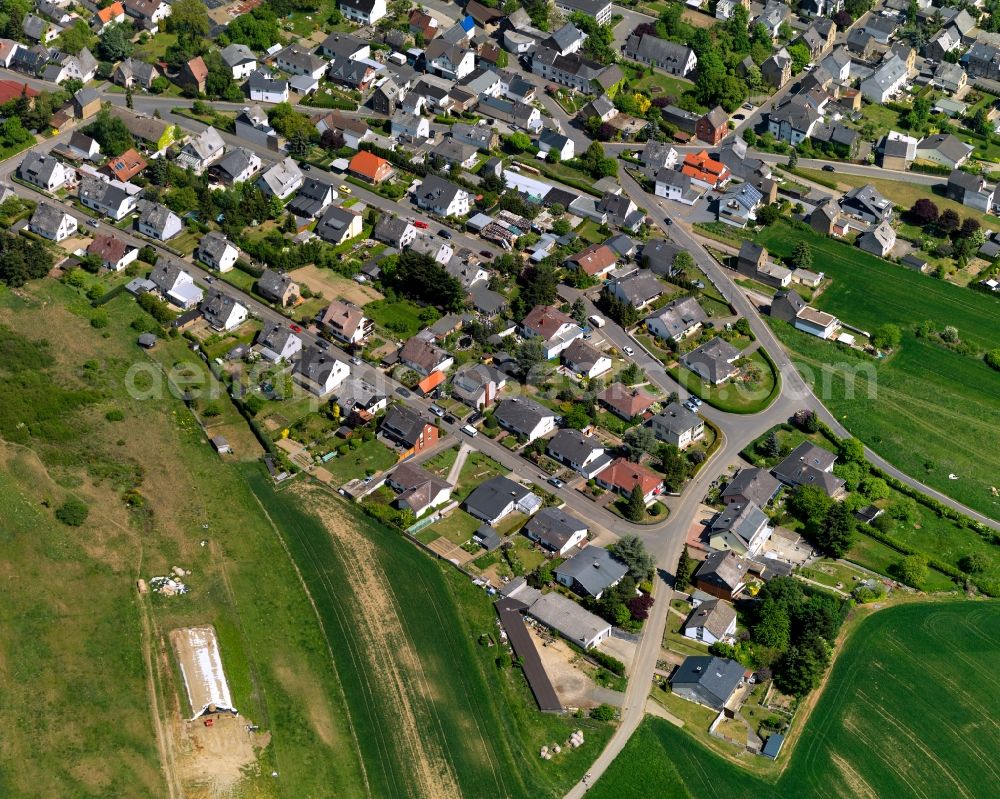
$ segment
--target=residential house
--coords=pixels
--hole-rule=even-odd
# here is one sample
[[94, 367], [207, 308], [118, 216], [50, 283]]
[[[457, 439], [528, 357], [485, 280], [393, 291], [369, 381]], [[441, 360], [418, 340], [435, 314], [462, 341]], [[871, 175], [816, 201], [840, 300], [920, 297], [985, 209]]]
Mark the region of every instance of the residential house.
[[941, 61], [945, 55], [961, 47], [962, 43], [962, 35], [958, 28], [953, 26], [945, 26], [938, 31], [923, 48], [923, 56], [933, 61]]
[[689, 296], [671, 301], [645, 320], [646, 327], [649, 332], [668, 342], [678, 342], [698, 331], [709, 318], [695, 297]]
[[535, 513], [522, 528], [522, 532], [531, 540], [537, 543], [553, 557], [562, 557], [586, 541], [588, 529], [587, 524], [558, 508], [546, 507]]
[[528, 488], [506, 477], [498, 476], [487, 480], [474, 489], [465, 501], [465, 509], [472, 516], [494, 527], [511, 513], [518, 512], [528, 515], [534, 514], [541, 504], [541, 499]]
[[459, 142], [452, 138], [445, 138], [431, 150], [431, 158], [439, 158], [449, 165], [455, 165], [470, 171], [477, 163], [478, 150], [475, 146]]
[[735, 635], [736, 629], [737, 614], [733, 606], [724, 600], [718, 599], [712, 599], [703, 602], [693, 608], [684, 625], [684, 636], [711, 646], [717, 642], [729, 640]]
[[238, 137], [270, 150], [277, 152], [279, 148], [278, 134], [268, 120], [266, 112], [258, 105], [244, 107], [234, 119], [234, 133]]
[[350, 374], [350, 368], [347, 362], [340, 360], [329, 351], [314, 345], [302, 351], [301, 356], [295, 364], [292, 373], [292, 380], [317, 397], [326, 397], [338, 388]]
[[170, 145], [183, 137], [182, 131], [171, 123], [152, 117], [136, 113], [128, 109], [117, 106], [112, 106], [109, 113], [120, 119], [132, 135], [151, 153], [155, 155], [165, 152]]
[[21, 28], [23, 34], [28, 40], [44, 44], [47, 44], [55, 39], [60, 34], [61, 30], [58, 26], [54, 26], [47, 20], [33, 14], [29, 13], [23, 17]]
[[697, 121], [696, 134], [699, 139], [713, 146], [718, 144], [728, 133], [729, 116], [721, 106], [716, 106]]
[[722, 20], [729, 19], [732, 15], [736, 7], [742, 7], [748, 11], [750, 5], [749, 0], [719, 0], [716, 5], [715, 18]]
[[286, 321], [265, 321], [261, 330], [258, 334], [255, 346], [265, 360], [272, 363], [289, 362], [302, 350], [302, 340], [290, 328]]
[[[585, 120], [596, 115], [602, 122], [607, 122], [616, 117], [620, 113], [614, 105], [612, 101], [602, 94], [586, 104], [579, 112], [579, 118]], [[660, 145], [661, 143], [650, 140], [643, 152], [644, 157], [646, 150], [653, 145]], [[676, 150], [674, 158], [676, 159]]]
[[460, 81], [470, 74], [475, 69], [475, 52], [466, 46], [450, 42], [442, 37], [435, 39], [428, 44], [424, 52], [424, 56], [427, 67], [427, 71], [453, 81]]
[[885, 15], [877, 14], [870, 14], [864, 24], [863, 28], [864, 32], [870, 36], [878, 43], [887, 46], [890, 40], [894, 35], [900, 24], [896, 18]]
[[556, 428], [556, 414], [546, 407], [527, 397], [516, 397], [502, 400], [498, 405], [494, 413], [495, 420], [505, 429], [524, 439], [529, 443], [548, 434]]
[[440, 31], [440, 24], [438, 20], [418, 7], [411, 10], [408, 18], [409, 32], [414, 35], [418, 34], [423, 37], [425, 42], [429, 42], [437, 36]]
[[257, 185], [265, 195], [276, 197], [281, 200], [287, 199], [301, 187], [304, 181], [303, 173], [294, 159], [290, 157], [286, 157], [264, 171], [257, 181]]
[[618, 457], [594, 477], [597, 484], [604, 489], [614, 492], [624, 497], [629, 497], [637, 485], [642, 493], [644, 501], [648, 506], [664, 489], [662, 478], [656, 473], [644, 466], [630, 462], [624, 458]]
[[824, 491], [828, 496], [837, 497], [843, 492], [845, 481], [832, 473], [837, 459], [836, 455], [809, 441], [804, 441], [783, 460], [772, 469], [772, 473], [783, 483], [794, 488], [803, 485], [815, 485]]
[[822, 59], [820, 64], [827, 72], [835, 82], [842, 83], [848, 81], [850, 77], [852, 61], [851, 55], [845, 46], [839, 46]]
[[153, 283], [164, 299], [182, 310], [189, 310], [197, 306], [202, 301], [203, 291], [195, 285], [193, 277], [178, 262], [161, 257], [149, 276], [149, 280]]
[[883, 258], [888, 257], [896, 243], [896, 233], [887, 221], [883, 221], [870, 230], [861, 234], [857, 241], [859, 247], [865, 251]]
[[965, 71], [960, 65], [947, 62], [941, 62], [938, 66], [934, 73], [934, 83], [946, 92], [953, 95], [963, 91], [968, 83], [968, 77]]
[[753, 467], [741, 468], [721, 493], [722, 502], [727, 506], [735, 504], [740, 505], [753, 504], [760, 508], [766, 507], [777, 493], [781, 485], [777, 478], [764, 469]]
[[382, 214], [374, 228], [372, 236], [375, 240], [385, 243], [399, 250], [403, 250], [414, 242], [417, 236], [417, 228], [405, 219], [392, 214]]
[[759, 270], [767, 263], [768, 257], [768, 250], [761, 245], [749, 240], [744, 240], [741, 245], [737, 258], [737, 262], [736, 271], [749, 278], [755, 279]]
[[967, 59], [966, 66], [969, 76], [976, 78], [983, 78], [994, 81], [1000, 81], [1000, 48], [984, 41], [976, 41], [966, 55]]
[[279, 69], [292, 75], [299, 76], [307, 76], [318, 81], [324, 74], [328, 67], [328, 63], [298, 44], [292, 44], [278, 53], [275, 59], [275, 63]]
[[539, 152], [547, 154], [554, 151], [559, 160], [564, 161], [573, 158], [575, 152], [573, 140], [559, 132], [549, 128], [544, 128], [539, 135], [538, 142]]
[[655, 398], [640, 388], [629, 388], [617, 382], [612, 384], [597, 395], [596, 399], [618, 417], [630, 422], [644, 415], [656, 402]]
[[689, 701], [706, 706], [716, 711], [721, 711], [744, 682], [744, 667], [736, 661], [712, 656], [688, 656], [670, 679], [672, 693]]
[[225, 235], [217, 231], [213, 231], [206, 234], [201, 238], [198, 248], [195, 252], [195, 258], [213, 269], [223, 273], [231, 271], [234, 267], [239, 255], [238, 249], [229, 241]]
[[618, 254], [604, 244], [592, 244], [568, 258], [565, 262], [567, 266], [579, 269], [591, 277], [602, 279], [616, 267], [619, 258]]
[[387, 478], [388, 485], [397, 492], [396, 503], [400, 508], [412, 510], [415, 517], [419, 518], [427, 512], [448, 502], [451, 498], [451, 492], [455, 486], [412, 463], [401, 463]]
[[763, 203], [763, 194], [759, 189], [747, 182], [731, 187], [720, 198], [718, 204], [718, 220], [734, 227], [744, 228], [750, 223], [756, 221], [756, 212]]
[[634, 201], [627, 195], [619, 191], [606, 191], [598, 202], [596, 208], [598, 212], [606, 215], [608, 224], [636, 233], [645, 220], [645, 214], [639, 210]]
[[546, 452], [551, 458], [581, 474], [588, 479], [592, 478], [610, 463], [610, 459], [601, 440], [593, 436], [584, 435], [581, 431], [568, 428], [559, 430], [548, 442]]
[[695, 413], [682, 406], [677, 401], [666, 407], [650, 420], [650, 425], [657, 438], [680, 449], [684, 449], [704, 437], [704, 421]]
[[289, 95], [289, 86], [288, 81], [271, 75], [268, 71], [257, 70], [250, 74], [247, 84], [250, 100], [255, 102], [279, 103], [288, 101]]
[[692, 206], [701, 197], [701, 191], [694, 189], [691, 176], [686, 173], [667, 168], [662, 168], [655, 174], [654, 193], [658, 196]]
[[[540, 596], [531, 603], [526, 613], [543, 625], [557, 632], [575, 645], [585, 650], [589, 650], [612, 635], [612, 624], [586, 610], [580, 605], [557, 591], [552, 591]], [[557, 0], [557, 7], [567, 4], [578, 5], [599, 5], [602, 0]], [[555, 705], [557, 700], [548, 700], [547, 704]], [[609, 3], [605, 8], [610, 9]]]
[[406, 90], [398, 85], [392, 77], [388, 77], [377, 85], [372, 93], [370, 100], [373, 110], [390, 117], [394, 115], [399, 108], [406, 94]]
[[248, 317], [248, 309], [231, 296], [218, 290], [212, 290], [201, 304], [200, 309], [205, 319], [214, 330], [221, 331], [231, 331], [240, 326]]
[[485, 96], [481, 98], [477, 108], [478, 113], [506, 123], [512, 126], [526, 131], [530, 133], [536, 133], [542, 129], [542, 120], [541, 113], [537, 107], [522, 102]]
[[366, 423], [372, 420], [376, 414], [386, 409], [388, 402], [388, 395], [364, 379], [352, 377], [344, 381], [336, 396], [336, 402], [340, 412], [340, 416], [346, 419], [353, 416], [356, 420]]
[[324, 214], [315, 227], [314, 233], [325, 241], [337, 245], [359, 236], [363, 233], [363, 220], [362, 215], [347, 208], [332, 205]]
[[693, 184], [708, 189], [719, 189], [728, 182], [730, 175], [728, 167], [710, 157], [707, 151], [703, 150], [697, 153], [690, 153], [686, 155], [682, 166], [682, 172], [690, 177]]
[[435, 175], [427, 175], [414, 193], [415, 200], [419, 208], [431, 211], [442, 217], [460, 217], [468, 214], [470, 205], [470, 197], [468, 192], [457, 185]]
[[972, 145], [967, 144], [951, 134], [933, 134], [922, 139], [917, 145], [916, 156], [918, 160], [928, 161], [956, 169], [968, 160], [973, 150]]
[[221, 158], [225, 152], [225, 144], [220, 134], [213, 126], [209, 126], [205, 130], [193, 137], [186, 143], [175, 161], [178, 166], [183, 169], [190, 169], [196, 174], [200, 175], [213, 163]]
[[841, 211], [856, 217], [868, 223], [875, 224], [892, 219], [894, 205], [886, 198], [870, 183], [860, 187], [856, 187], [845, 193], [840, 202]]
[[788, 6], [778, 0], [767, 0], [762, 12], [754, 21], [754, 25], [758, 23], [764, 25], [770, 34], [772, 38], [777, 38], [782, 24], [786, 22], [791, 12]]
[[360, 92], [366, 92], [378, 73], [373, 63], [367, 60], [356, 60], [344, 57], [339, 57], [331, 60], [326, 74], [328, 79], [335, 83]]
[[373, 25], [388, 14], [385, 0], [338, 0], [338, 7], [343, 15], [350, 20], [363, 25]]
[[661, 69], [669, 74], [685, 77], [695, 70], [698, 60], [692, 48], [675, 42], [662, 39], [648, 33], [639, 35], [633, 34], [626, 41], [623, 52], [626, 57]]
[[592, 378], [610, 371], [612, 364], [611, 359], [589, 343], [582, 339], [576, 339], [562, 353], [562, 361], [568, 369], [581, 377]]
[[210, 174], [226, 186], [233, 186], [248, 181], [259, 171], [262, 165], [260, 157], [253, 151], [246, 148], [239, 147], [232, 149], [222, 158], [210, 167]]
[[825, 201], [817, 204], [809, 218], [810, 227], [816, 232], [824, 236], [835, 235], [842, 222], [838, 204], [832, 197]]
[[[37, 44], [30, 47], [19, 45], [10, 57], [10, 68], [32, 77], [40, 77], [50, 57], [50, 50], [42, 44]], [[22, 89], [19, 94], [25, 91]]]
[[775, 139], [786, 142], [794, 146], [812, 135], [817, 125], [822, 122], [822, 113], [805, 95], [793, 95], [780, 101], [776, 109], [768, 113], [768, 130]]
[[786, 48], [782, 47], [766, 59], [760, 66], [761, 75], [765, 83], [775, 88], [779, 88], [785, 85], [792, 78], [792, 58]]
[[140, 88], [147, 91], [151, 88], [152, 84], [161, 74], [154, 65], [134, 59], [129, 58], [117, 63], [112, 72], [112, 82], [127, 89]]
[[994, 198], [994, 189], [986, 186], [985, 179], [981, 176], [959, 170], [953, 170], [948, 179], [946, 194], [948, 198], [985, 213], [992, 211]]
[[415, 252], [428, 256], [438, 263], [445, 266], [449, 265], [454, 255], [454, 250], [452, 246], [449, 242], [433, 237], [425, 235], [419, 235], [410, 243], [410, 249]]
[[[303, 183], [296, 195], [286, 206], [286, 210], [302, 218], [316, 218], [323, 214], [339, 195], [333, 185], [321, 179], [309, 177], [304, 179]], [[381, 217], [385, 219], [390, 217]]]
[[635, 309], [641, 310], [664, 294], [666, 287], [653, 273], [647, 270], [636, 270], [621, 278], [616, 278], [608, 282], [604, 291]]
[[473, 146], [482, 152], [488, 152], [496, 148], [499, 142], [497, 133], [492, 126], [476, 125], [457, 123], [451, 127], [451, 138], [460, 143]]
[[563, 57], [579, 51], [588, 36], [569, 21], [554, 32], [542, 44], [556, 51]]
[[509, 307], [509, 301], [504, 295], [489, 289], [487, 285], [480, 282], [470, 290], [468, 299], [473, 309], [484, 319], [493, 319], [506, 313]]
[[742, 556], [755, 556], [774, 531], [765, 513], [753, 502], [729, 504], [714, 518], [709, 527], [709, 544], [715, 550], [731, 550]]
[[137, 196], [141, 191], [140, 187], [114, 180], [110, 180], [101, 174], [93, 176], [86, 176], [81, 180], [78, 190], [78, 197], [82, 205], [99, 213], [110, 217], [116, 221], [120, 221], [137, 208]]
[[252, 50], [244, 44], [234, 44], [227, 46], [221, 50], [220, 54], [224, 62], [230, 69], [233, 80], [241, 81], [249, 77], [257, 68], [257, 60]]
[[650, 140], [642, 149], [640, 153], [640, 159], [648, 175], [654, 175], [663, 169], [672, 170], [677, 166], [678, 152], [669, 143]]
[[85, 84], [95, 77], [98, 64], [96, 59], [89, 50], [85, 47], [76, 55], [61, 53], [56, 56], [45, 68], [42, 76], [44, 80], [55, 83], [61, 83], [68, 80], [78, 80]]
[[365, 140], [371, 135], [369, 127], [363, 120], [346, 117], [338, 112], [331, 112], [324, 115], [320, 115], [312, 119], [324, 142], [329, 141], [330, 145], [336, 147], [348, 147], [355, 150], [359, 149], [360, 143]]
[[294, 306], [300, 299], [300, 287], [289, 274], [276, 271], [266, 267], [257, 281], [255, 288], [258, 293], [266, 299], [283, 307]]
[[96, 89], [88, 88], [82, 88], [74, 93], [73, 104], [75, 116], [79, 119], [84, 120], [96, 115], [100, 109], [101, 105], [101, 95]]
[[124, 22], [126, 18], [126, 13], [123, 4], [117, 0], [109, 5], [97, 10], [92, 21], [92, 27], [96, 33], [101, 34], [110, 24], [119, 24]]
[[444, 372], [454, 364], [454, 357], [449, 353], [427, 339], [419, 335], [409, 338], [400, 349], [398, 355], [399, 362], [410, 368], [415, 372], [424, 377], [428, 376], [435, 372]]
[[139, 248], [127, 243], [113, 234], [97, 233], [87, 249], [87, 255], [95, 256], [101, 260], [102, 269], [109, 271], [120, 272], [137, 259]]
[[717, 598], [732, 601], [744, 590], [749, 572], [748, 562], [731, 550], [710, 553], [697, 569], [693, 577], [693, 583], [695, 588]]
[[56, 158], [50, 155], [29, 151], [19, 165], [17, 172], [17, 177], [22, 180], [49, 192], [54, 192], [63, 187], [69, 182], [72, 176], [72, 171]]
[[539, 305], [532, 309], [521, 323], [521, 335], [525, 337], [538, 337], [542, 339], [544, 358], [549, 359], [556, 357], [575, 340], [583, 336], [583, 330], [572, 318], [554, 307]]
[[0, 66], [6, 69], [11, 69], [17, 50], [21, 48], [21, 45], [11, 39], [0, 38]]
[[907, 170], [916, 157], [917, 139], [896, 131], [889, 131], [878, 144], [876, 151], [876, 162], [881, 168], [903, 171]]
[[539, 45], [530, 52], [531, 72], [548, 81], [573, 88], [584, 93], [592, 92], [591, 81], [597, 80], [608, 67], [575, 53], [565, 56], [550, 48]]
[[484, 364], [470, 364], [457, 372], [452, 379], [451, 392], [451, 397], [474, 409], [479, 410], [490, 407], [496, 400], [499, 393], [506, 385], [506, 376], [498, 370]]
[[616, 558], [605, 548], [594, 546], [589, 546], [558, 566], [554, 573], [558, 582], [572, 590], [580, 596], [599, 599], [604, 592], [618, 583], [628, 572], [628, 567]]
[[135, 19], [137, 27], [151, 33], [156, 33], [159, 29], [159, 23], [166, 19], [171, 13], [171, 5], [163, 0], [124, 0], [124, 8], [127, 15]]
[[137, 220], [137, 229], [141, 234], [160, 241], [165, 241], [180, 233], [183, 228], [183, 224], [180, 218], [172, 211], [164, 205], [143, 200], [140, 204], [140, 214]]
[[30, 231], [42, 237], [56, 242], [60, 242], [75, 234], [79, 228], [76, 218], [57, 207], [43, 201], [36, 206], [35, 210], [30, 218], [28, 227]]
[[100, 170], [115, 179], [124, 183], [129, 181], [147, 167], [147, 161], [133, 149], [130, 149], [120, 155], [110, 158]]
[[826, 51], [833, 47], [837, 32], [837, 27], [833, 19], [814, 19], [811, 25], [801, 33], [796, 41], [802, 43], [808, 48], [811, 61], [818, 61]]
[[641, 264], [661, 277], [673, 277], [677, 275], [679, 270], [675, 267], [675, 260], [678, 254], [684, 250], [672, 242], [662, 239], [650, 239], [642, 246]]
[[208, 76], [208, 69], [202, 57], [198, 56], [184, 63], [181, 68], [177, 79], [177, 83], [188, 90], [200, 94], [205, 93], [205, 83]]
[[738, 370], [734, 363], [740, 356], [740, 352], [733, 345], [721, 338], [716, 337], [701, 345], [683, 356], [681, 360], [684, 365], [697, 374], [705, 381], [713, 385], [717, 385], [731, 378]]
[[366, 59], [370, 58], [371, 52], [370, 42], [346, 33], [336, 31], [329, 34], [320, 45], [320, 54], [327, 58]]
[[896, 94], [902, 88], [909, 78], [909, 71], [904, 60], [896, 56], [890, 56], [868, 77], [862, 80], [859, 87], [864, 98], [875, 104], [883, 104]]

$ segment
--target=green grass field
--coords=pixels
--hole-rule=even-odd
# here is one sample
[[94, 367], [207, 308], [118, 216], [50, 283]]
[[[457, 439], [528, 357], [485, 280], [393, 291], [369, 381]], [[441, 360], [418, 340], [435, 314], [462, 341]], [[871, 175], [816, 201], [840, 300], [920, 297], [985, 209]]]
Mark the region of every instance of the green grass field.
[[[962, 338], [985, 350], [1000, 347], [1000, 300], [902, 269], [832, 240], [825, 240], [781, 225], [767, 229], [760, 239], [771, 251], [784, 256], [803, 237], [814, 247], [815, 268], [826, 272], [834, 281], [814, 304], [851, 324], [870, 330], [883, 322], [897, 323], [904, 332], [902, 350], [875, 368], [870, 359], [775, 322], [772, 326], [787, 348], [795, 353], [797, 366], [817, 390], [824, 403], [851, 432], [905, 472], [985, 514], [1000, 519], [1000, 500], [990, 492], [1000, 471], [1000, 447], [996, 446], [1000, 424], [1000, 376], [978, 359], [960, 354], [913, 335], [914, 324], [930, 319], [938, 331], [948, 325], [956, 325]], [[867, 374], [874, 368], [877, 382], [871, 399]], [[833, 363], [838, 369], [823, 368]]]
[[[1000, 654], [1000, 605], [985, 603], [910, 604], [884, 610], [863, 621], [853, 633], [836, 662], [828, 682], [793, 751], [783, 753], [780, 759], [793, 758], [780, 778], [759, 776], [713, 753], [684, 731], [660, 719], [648, 718], [588, 796], [594, 799], [616, 799], [627, 796], [654, 796], [669, 799], [759, 799], [859, 797], [961, 797], [976, 799], [995, 796], [1000, 770], [994, 751], [996, 713], [1000, 712], [1000, 687], [991, 665]], [[759, 771], [775, 771], [766, 760], [755, 758], [746, 762]]]
[[[352, 730], [366, 768], [368, 794], [381, 797], [433, 795], [556, 797], [583, 773], [610, 733], [610, 727], [596, 722], [539, 714], [535, 709], [519, 671], [499, 671], [493, 662], [498, 650], [477, 645], [481, 633], [495, 634], [494, 613], [486, 594], [452, 568], [429, 557], [397, 533], [374, 524], [318, 490], [276, 493], [260, 469], [248, 467], [247, 478], [282, 532], [324, 624], [329, 652], [348, 700]], [[583, 727], [588, 744], [547, 763], [536, 756], [544, 742], [565, 741], [572, 730]], [[302, 510], [305, 504], [324, 520]], [[420, 777], [425, 765], [434, 775]], [[340, 796], [357, 795], [338, 790]]]
[[363, 306], [365, 314], [374, 321], [377, 326], [404, 340], [408, 339], [438, 319], [441, 315], [432, 306], [422, 307], [408, 300], [389, 301], [384, 299], [370, 302]]

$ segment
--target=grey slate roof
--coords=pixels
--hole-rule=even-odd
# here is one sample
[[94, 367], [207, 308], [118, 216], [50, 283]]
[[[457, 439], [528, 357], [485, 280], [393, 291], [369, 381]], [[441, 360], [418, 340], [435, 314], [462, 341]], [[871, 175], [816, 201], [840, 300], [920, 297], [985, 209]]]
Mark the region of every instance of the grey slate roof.
[[36, 208], [30, 220], [31, 227], [36, 231], [51, 238], [54, 238], [65, 214], [60, 208], [41, 201]]
[[550, 550], [558, 552], [568, 543], [574, 533], [587, 529], [587, 524], [560, 509], [552, 507], [547, 507], [539, 511], [525, 524], [523, 531], [531, 538]]
[[517, 502], [522, 500], [532, 493], [530, 489], [502, 476], [497, 476], [486, 481], [473, 490], [465, 502], [467, 508], [476, 510], [480, 518], [495, 519], [511, 501]]
[[718, 382], [732, 372], [732, 361], [739, 357], [739, 350], [723, 339], [716, 337], [688, 353], [684, 356], [683, 361], [687, 366], [712, 382]]
[[702, 603], [692, 610], [685, 623], [685, 628], [696, 627], [701, 627], [709, 632], [717, 639], [724, 638], [732, 622], [736, 620], [736, 612], [732, 605], [722, 599], [712, 599]]
[[710, 530], [712, 534], [727, 532], [733, 532], [748, 548], [754, 536], [763, 524], [767, 523], [767, 517], [755, 503], [748, 502], [730, 504], [722, 510], [712, 522]]
[[530, 398], [522, 397], [503, 399], [495, 411], [495, 417], [500, 424], [509, 429], [519, 433], [528, 433], [535, 428], [540, 421], [547, 417], [555, 416], [554, 412]]
[[675, 688], [682, 685], [696, 685], [717, 699], [719, 704], [725, 704], [739, 685], [744, 675], [744, 667], [735, 661], [711, 656], [688, 656], [671, 678], [671, 685]]
[[780, 481], [764, 469], [753, 467], [748, 467], [740, 470], [723, 491], [721, 495], [724, 500], [729, 497], [743, 497], [761, 507], [765, 507], [780, 487]]
[[577, 429], [565, 428], [558, 431], [548, 443], [547, 450], [550, 455], [559, 460], [580, 464], [584, 463], [589, 456], [596, 450], [604, 450], [604, 445], [601, 440], [593, 436], [587, 436]]
[[580, 588], [584, 595], [597, 596], [624, 577], [628, 571], [628, 567], [613, 557], [607, 549], [595, 546], [588, 546], [559, 566], [555, 571], [557, 579], [571, 581], [575, 589]]
[[676, 402], [669, 405], [659, 414], [655, 417], [653, 423], [664, 427], [676, 435], [680, 435], [703, 423], [701, 417]]

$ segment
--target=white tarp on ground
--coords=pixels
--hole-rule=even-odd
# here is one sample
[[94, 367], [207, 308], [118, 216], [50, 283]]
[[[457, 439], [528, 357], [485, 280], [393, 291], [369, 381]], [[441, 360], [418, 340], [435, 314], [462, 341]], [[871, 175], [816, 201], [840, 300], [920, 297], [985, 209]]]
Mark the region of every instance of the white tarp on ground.
[[170, 636], [183, 676], [194, 718], [198, 718], [214, 705], [215, 710], [237, 712], [233, 705], [223, 667], [214, 626], [208, 626], [178, 629], [171, 632]]

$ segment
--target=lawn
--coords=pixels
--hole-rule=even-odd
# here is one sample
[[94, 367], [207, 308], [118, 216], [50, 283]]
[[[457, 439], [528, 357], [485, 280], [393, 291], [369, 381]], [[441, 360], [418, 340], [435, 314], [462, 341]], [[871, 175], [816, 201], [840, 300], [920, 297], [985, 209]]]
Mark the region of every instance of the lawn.
[[[866, 176], [841, 173], [837, 173], [835, 179], [844, 189], [871, 184], [888, 199], [896, 205], [906, 209], [910, 209], [917, 199], [930, 198], [942, 211], [949, 208], [956, 211], [962, 218], [972, 217], [978, 220], [985, 227], [1000, 231], [1000, 220], [995, 215], [982, 213], [947, 198], [935, 191], [933, 187], [921, 184], [895, 180], [871, 178]], [[796, 173], [808, 178], [829, 182], [831, 180], [829, 173], [800, 167], [796, 169]], [[941, 177], [942, 182], [946, 181], [946, 177]]]
[[678, 99], [686, 92], [694, 89], [694, 84], [689, 81], [654, 70], [653, 75], [648, 75], [630, 84], [631, 88], [648, 93], [655, 98], [669, 96]]
[[324, 464], [324, 468], [332, 474], [338, 483], [345, 483], [366, 473], [370, 470], [379, 473], [385, 471], [397, 462], [397, 454], [376, 439], [363, 443], [356, 449], [350, 449], [346, 455], [339, 455]]
[[[579, 779], [607, 740], [611, 727], [594, 721], [542, 714], [535, 709], [519, 670], [498, 670], [494, 662], [498, 650], [476, 644], [483, 634], [495, 635], [495, 616], [488, 595], [449, 565], [432, 559], [397, 533], [377, 526], [319, 488], [276, 493], [259, 469], [248, 478], [282, 532], [325, 627], [327, 642], [324, 652], [334, 664], [347, 698], [354, 738], [340, 743], [358, 750], [367, 773], [366, 795], [384, 797], [455, 796], [556, 797]], [[536, 756], [543, 743], [565, 742], [572, 730], [582, 728], [588, 743], [547, 763]], [[348, 795], [339, 784], [338, 795]]]
[[821, 239], [783, 225], [762, 234], [761, 241], [780, 256], [788, 252], [801, 237], [812, 243], [816, 267], [834, 279], [815, 304], [850, 324], [869, 330], [883, 322], [897, 323], [904, 332], [901, 351], [879, 365], [867, 357], [800, 332], [780, 322], [771, 323], [784, 345], [795, 354], [796, 366], [817, 389], [825, 405], [855, 435], [902, 470], [983, 513], [1000, 519], [1000, 502], [990, 491], [1000, 470], [1000, 448], [993, 444], [1000, 421], [1000, 376], [978, 359], [957, 353], [931, 341], [913, 336], [914, 324], [929, 319], [939, 331], [947, 325], [956, 326], [962, 339], [984, 350], [1000, 347], [1000, 325], [996, 324], [1000, 300], [894, 266], [838, 242]]
[[588, 796], [596, 799], [641, 796], [747, 799], [776, 799], [786, 797], [962, 796], [971, 799], [994, 797], [1000, 770], [993, 754], [994, 720], [1000, 709], [1000, 692], [990, 666], [1000, 654], [1000, 610], [995, 603], [906, 604], [879, 612], [862, 622], [849, 638], [794, 750], [781, 753], [778, 766], [791, 757], [784, 772], [776, 778], [776, 767], [759, 758], [747, 763], [772, 774], [760, 777], [707, 749], [687, 732], [659, 719], [648, 718]]
[[456, 545], [461, 545], [469, 541], [474, 533], [482, 523], [460, 508], [457, 508], [449, 513], [446, 517], [435, 523], [431, 529], [439, 535], [444, 537]]
[[760, 412], [769, 405], [777, 394], [780, 386], [780, 380], [774, 368], [760, 349], [750, 355], [751, 362], [759, 368], [763, 377], [757, 386], [752, 387], [727, 381], [719, 385], [712, 385], [705, 382], [697, 375], [686, 367], [679, 365], [668, 369], [669, 374], [690, 392], [698, 396], [708, 404], [720, 410], [732, 413], [752, 414]]
[[486, 480], [495, 476], [502, 476], [507, 474], [507, 469], [500, 464], [477, 450], [469, 454], [459, 473], [457, 490], [453, 494], [455, 499], [462, 501], [471, 493], [473, 489]]
[[[296, 574], [264, 512], [248, 490], [239, 469], [215, 455], [192, 415], [168, 389], [155, 390], [158, 373], [151, 365], [200, 364], [181, 338], [163, 340], [147, 357], [137, 349], [132, 321], [146, 316], [128, 296], [104, 305], [109, 324], [98, 331], [88, 323], [95, 310], [69, 287], [47, 280], [31, 283], [16, 296], [0, 288], [0, 321], [33, 341], [42, 330], [51, 342], [51, 364], [36, 363], [29, 378], [5, 375], [29, 407], [8, 400], [3, 407], [31, 424], [0, 429], [3, 438], [23, 445], [1, 449], [0, 494], [6, 589], [0, 593], [0, 616], [5, 620], [0, 659], [4, 666], [0, 782], [4, 796], [102, 796], [141, 797], [170, 795], [159, 759], [154, 718], [161, 717], [172, 730], [187, 699], [168, 648], [157, 658], [161, 639], [174, 627], [214, 623], [233, 700], [247, 724], [253, 722], [273, 738], [234, 793], [242, 796], [325, 795], [332, 783], [346, 796], [364, 794], [360, 760], [338, 743], [351, 734], [320, 630]], [[166, 574], [173, 565], [189, 569], [190, 592], [180, 598], [138, 597], [135, 580]], [[51, 510], [71, 492], [91, 505], [86, 523], [75, 530], [54, 522]], [[4, 343], [6, 371], [26, 345], [8, 337]], [[122, 501], [125, 491], [133, 491], [133, 511]], [[122, 412], [122, 422], [105, 417], [112, 410]]]
[[422, 307], [409, 300], [401, 300], [391, 301], [383, 299], [370, 302], [363, 306], [366, 316], [372, 319], [377, 326], [388, 332], [405, 340], [411, 337], [440, 318], [440, 313], [431, 306]]

